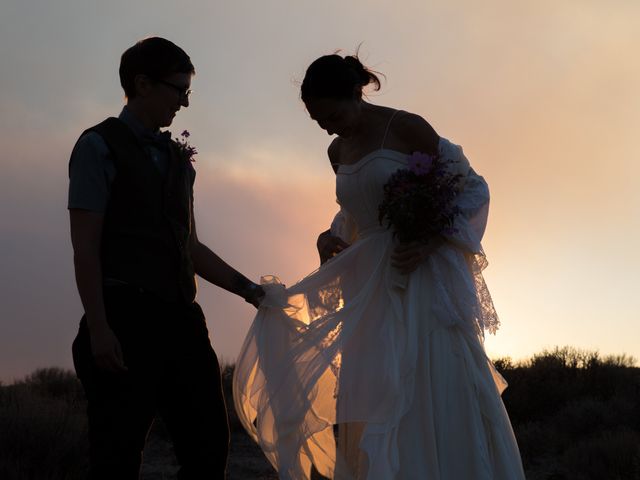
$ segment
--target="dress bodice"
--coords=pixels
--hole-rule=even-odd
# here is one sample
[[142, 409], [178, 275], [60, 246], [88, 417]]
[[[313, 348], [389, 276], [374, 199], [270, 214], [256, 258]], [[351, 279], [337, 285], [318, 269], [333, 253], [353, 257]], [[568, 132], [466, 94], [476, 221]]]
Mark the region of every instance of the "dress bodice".
[[365, 234], [370, 231], [382, 228], [378, 218], [379, 206], [383, 200], [384, 186], [392, 174], [396, 171], [407, 166], [408, 155], [398, 151], [383, 148], [371, 152], [353, 164], [345, 164], [339, 166], [336, 179], [336, 196], [342, 210], [352, 218], [360, 235]]

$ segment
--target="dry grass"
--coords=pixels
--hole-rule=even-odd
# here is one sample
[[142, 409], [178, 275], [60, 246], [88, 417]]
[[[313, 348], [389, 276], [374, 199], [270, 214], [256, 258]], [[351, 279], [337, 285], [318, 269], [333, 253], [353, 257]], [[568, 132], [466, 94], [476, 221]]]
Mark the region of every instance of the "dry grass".
[[79, 384], [72, 373], [56, 369], [43, 369], [35, 372], [24, 380], [13, 385], [0, 388], [0, 477], [4, 480], [73, 480], [83, 478], [87, 470], [87, 448], [85, 408]]

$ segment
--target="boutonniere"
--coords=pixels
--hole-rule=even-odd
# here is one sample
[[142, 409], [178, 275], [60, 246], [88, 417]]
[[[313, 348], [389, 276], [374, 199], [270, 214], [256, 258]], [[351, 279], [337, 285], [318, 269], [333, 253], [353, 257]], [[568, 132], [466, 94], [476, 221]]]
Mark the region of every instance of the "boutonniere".
[[185, 160], [192, 162], [195, 162], [194, 156], [198, 153], [195, 147], [191, 146], [188, 142], [188, 139], [190, 135], [189, 131], [185, 130], [181, 133], [180, 138], [175, 137], [175, 142], [177, 146], [179, 155]]

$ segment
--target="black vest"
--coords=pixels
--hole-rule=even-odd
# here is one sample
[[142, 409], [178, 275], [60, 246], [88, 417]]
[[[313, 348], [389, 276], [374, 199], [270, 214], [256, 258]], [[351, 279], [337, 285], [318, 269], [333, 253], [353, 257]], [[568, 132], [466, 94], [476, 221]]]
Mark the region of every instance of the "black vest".
[[115, 165], [116, 175], [111, 185], [110, 196], [105, 214], [101, 248], [103, 277], [117, 279], [156, 294], [163, 299], [190, 303], [194, 301], [197, 287], [190, 251], [191, 230], [193, 223], [193, 183], [195, 179], [195, 172], [188, 159], [181, 155], [176, 144], [171, 140], [168, 172], [163, 177], [133, 132], [118, 118], [109, 118], [84, 132], [94, 131], [102, 137], [110, 150]]

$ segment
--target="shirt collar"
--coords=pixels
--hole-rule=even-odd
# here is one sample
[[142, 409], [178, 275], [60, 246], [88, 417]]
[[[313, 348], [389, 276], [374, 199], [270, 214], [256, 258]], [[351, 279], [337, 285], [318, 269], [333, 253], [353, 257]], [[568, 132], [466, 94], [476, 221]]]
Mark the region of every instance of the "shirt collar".
[[159, 130], [155, 131], [155, 132], [148, 128], [144, 126], [140, 120], [130, 111], [127, 106], [124, 106], [118, 118], [130, 128], [136, 136], [141, 139], [146, 138], [152, 138], [161, 132]]

